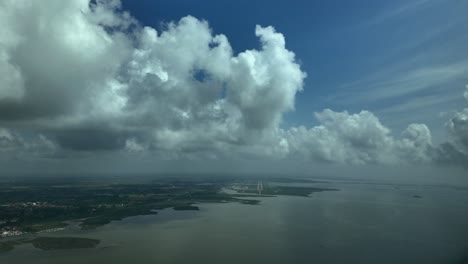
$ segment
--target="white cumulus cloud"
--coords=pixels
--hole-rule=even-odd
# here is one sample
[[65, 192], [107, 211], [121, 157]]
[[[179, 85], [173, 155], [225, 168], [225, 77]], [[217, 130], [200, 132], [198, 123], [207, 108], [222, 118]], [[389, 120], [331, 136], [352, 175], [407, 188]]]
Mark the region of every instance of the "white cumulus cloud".
[[347, 112], [337, 112], [327, 109], [322, 112], [314, 114], [321, 125], [310, 128], [302, 127], [297, 127], [289, 129], [286, 136], [294, 154], [307, 158], [335, 162], [357, 164], [380, 163], [393, 163], [405, 161], [408, 157], [411, 161], [426, 161], [430, 160], [429, 154], [431, 147], [431, 137], [429, 129], [425, 125], [411, 124], [403, 134], [403, 138], [399, 139], [395, 139], [390, 135], [390, 131], [387, 127], [383, 126], [377, 117], [368, 111], [363, 111], [357, 114], [350, 114]]

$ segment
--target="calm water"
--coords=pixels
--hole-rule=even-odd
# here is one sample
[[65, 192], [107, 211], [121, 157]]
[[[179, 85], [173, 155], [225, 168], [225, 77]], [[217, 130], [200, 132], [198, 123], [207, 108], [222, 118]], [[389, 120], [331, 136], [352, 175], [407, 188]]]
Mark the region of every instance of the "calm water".
[[[262, 205], [220, 204], [202, 204], [199, 212], [177, 212], [170, 209], [153, 216], [139, 216], [112, 223], [96, 230], [83, 232], [67, 231], [48, 235], [85, 237], [101, 239], [101, 244], [95, 249], [85, 249], [54, 251], [41, 251], [29, 245], [20, 246], [13, 251], [0, 256], [0, 263], [20, 264], [25, 263], [45, 264], [68, 263], [257, 263], [410, 263], [468, 263], [468, 190], [447, 187], [382, 185], [335, 182], [319, 185], [323, 187], [332, 187], [342, 189], [335, 192], [314, 193], [309, 197], [288, 197], [262, 198]], [[423, 198], [413, 198], [416, 194]]]

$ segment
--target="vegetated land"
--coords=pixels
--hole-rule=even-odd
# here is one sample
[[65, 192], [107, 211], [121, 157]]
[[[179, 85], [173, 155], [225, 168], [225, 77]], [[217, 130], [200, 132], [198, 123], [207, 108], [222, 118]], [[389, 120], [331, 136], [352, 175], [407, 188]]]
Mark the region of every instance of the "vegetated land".
[[85, 238], [67, 237], [38, 237], [33, 239], [27, 240], [26, 239], [20, 240], [12, 240], [0, 242], [0, 253], [9, 251], [13, 250], [15, 246], [25, 244], [32, 244], [36, 248], [43, 250], [53, 250], [72, 249], [89, 248], [93, 248], [97, 246], [100, 242], [100, 240], [94, 239]]
[[233, 196], [219, 192], [221, 186], [215, 183], [209, 184], [200, 184], [196, 182], [165, 182], [158, 183], [136, 184], [103, 184], [99, 183], [63, 184], [56, 184], [52, 182], [31, 184], [27, 183], [7, 184], [0, 185], [0, 234], [14, 230], [22, 232], [34, 232], [67, 226], [64, 221], [76, 219], [81, 219], [81, 228], [93, 228], [104, 225], [113, 220], [118, 220], [130, 216], [150, 214], [156, 214], [158, 209], [171, 208], [178, 210], [195, 210], [199, 208], [193, 204], [204, 202], [237, 202], [254, 204], [258, 201], [237, 198]]
[[46, 250], [74, 249], [83, 248], [93, 248], [97, 246], [100, 242], [100, 240], [87, 238], [65, 237], [38, 237], [31, 240], [23, 242], [26, 243], [32, 243], [34, 247], [39, 249]]
[[[265, 197], [280, 195], [295, 196], [308, 196], [314, 192], [333, 191], [338, 191], [339, 189], [326, 188], [308, 187], [281, 186], [277, 186], [273, 185], [263, 184], [261, 193], [258, 188], [258, 185], [254, 184], [248, 184], [241, 187], [240, 192], [247, 194], [260, 194]], [[234, 195], [237, 197], [242, 197], [240, 193], [239, 195]]]
[[[231, 180], [210, 180], [164, 179], [142, 183], [131, 184], [128, 180], [124, 182], [104, 180], [100, 181], [93, 180], [73, 181], [50, 179], [48, 180], [20, 181], [0, 183], [0, 237], [19, 235], [25, 233], [33, 233], [58, 230], [68, 225], [67, 221], [74, 220], [79, 222], [79, 226], [83, 229], [95, 228], [109, 223], [114, 220], [120, 220], [129, 216], [156, 214], [158, 209], [171, 208], [178, 210], [198, 210], [197, 203], [212, 202], [237, 202], [245, 204], [258, 204], [260, 201], [251, 197], [266, 197], [274, 195], [293, 195], [306, 196], [313, 192], [331, 190], [335, 189], [326, 189], [306, 187], [285, 187], [265, 185], [262, 195], [257, 195], [256, 185], [252, 182], [242, 189], [242, 193], [227, 194], [221, 189], [237, 184]], [[7, 250], [12, 246], [8, 244], [0, 244], [0, 252]]]

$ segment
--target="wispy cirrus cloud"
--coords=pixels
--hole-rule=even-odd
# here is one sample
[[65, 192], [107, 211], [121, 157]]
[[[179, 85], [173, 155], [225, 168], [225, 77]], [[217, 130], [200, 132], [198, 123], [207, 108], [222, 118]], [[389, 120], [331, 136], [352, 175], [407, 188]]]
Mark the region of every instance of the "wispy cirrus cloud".
[[460, 79], [465, 80], [468, 69], [468, 60], [448, 64], [434, 65], [423, 67], [416, 67], [412, 69], [402, 69], [399, 71], [392, 70], [387, 72], [381, 72], [367, 78], [348, 84], [341, 86], [342, 94], [330, 97], [334, 100], [346, 100], [346, 103], [364, 103], [373, 101], [388, 100], [394, 99], [400, 97], [407, 97], [417, 93], [431, 92], [445, 94], [449, 88], [446, 84]]
[[389, 9], [377, 14], [374, 16], [365, 20], [361, 23], [353, 26], [355, 30], [374, 26], [394, 20], [399, 19], [405, 16], [412, 15], [412, 13], [419, 12], [422, 8], [426, 8], [437, 3], [437, 1], [425, 0], [417, 0], [415, 1], [405, 1], [403, 4], [390, 7]]

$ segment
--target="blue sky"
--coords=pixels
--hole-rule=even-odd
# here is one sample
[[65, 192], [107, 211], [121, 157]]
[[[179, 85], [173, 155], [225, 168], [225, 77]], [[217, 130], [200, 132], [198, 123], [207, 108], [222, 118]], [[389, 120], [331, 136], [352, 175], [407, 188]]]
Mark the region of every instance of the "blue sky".
[[468, 82], [468, 60], [466, 56], [468, 49], [467, 18], [468, 2], [460, 1], [419, 0], [415, 1], [260, 1], [192, 1], [188, 0], [158, 1], [147, 0], [133, 1], [124, 0], [123, 9], [128, 11], [144, 25], [160, 28], [164, 22], [175, 21], [188, 14], [208, 21], [215, 34], [226, 34], [235, 52], [258, 47], [259, 43], [254, 34], [255, 25], [271, 25], [286, 36], [287, 48], [295, 52], [303, 69], [308, 75], [303, 92], [296, 97], [296, 111], [287, 114], [283, 126], [287, 127], [301, 125], [311, 126], [315, 124], [313, 113], [328, 108], [338, 111], [358, 112], [363, 109], [373, 111], [384, 124], [397, 133], [411, 123], [426, 123], [431, 129], [436, 141], [445, 136], [444, 124], [448, 118], [443, 113], [450, 113], [463, 107], [464, 101], [462, 95], [465, 86]]

